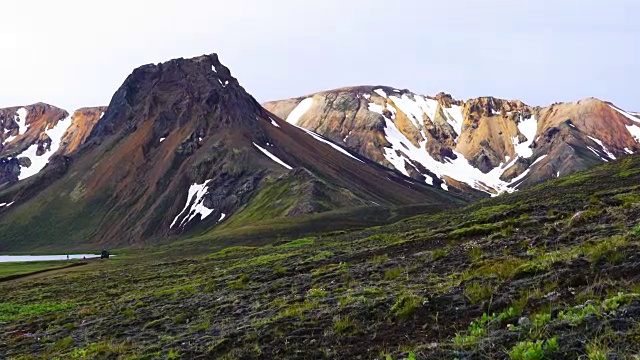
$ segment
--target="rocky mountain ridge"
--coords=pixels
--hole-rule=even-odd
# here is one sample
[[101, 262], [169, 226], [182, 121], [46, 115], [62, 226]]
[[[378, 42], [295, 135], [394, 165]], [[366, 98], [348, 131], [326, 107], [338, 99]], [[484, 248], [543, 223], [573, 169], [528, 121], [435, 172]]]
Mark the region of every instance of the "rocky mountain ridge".
[[421, 96], [410, 91], [381, 86], [358, 86], [321, 92], [302, 97], [264, 103], [264, 107], [291, 123], [322, 134], [383, 165], [394, 168], [419, 181], [448, 190], [469, 193], [477, 190], [493, 195], [537, 184], [543, 181], [569, 174], [640, 150], [640, 118], [634, 113], [626, 112], [610, 103], [591, 98], [572, 103], [559, 103], [546, 107], [532, 107], [518, 100], [508, 100], [486, 97], [460, 101], [443, 92], [435, 96]]
[[37, 103], [32, 105], [12, 107], [0, 109], [0, 138], [2, 142], [0, 146], [0, 185], [10, 185], [34, 175], [44, 168], [50, 158], [55, 155], [66, 155], [78, 148], [86, 139], [91, 131], [106, 109], [106, 107], [91, 107], [78, 109], [71, 113], [51, 105], [43, 103]]

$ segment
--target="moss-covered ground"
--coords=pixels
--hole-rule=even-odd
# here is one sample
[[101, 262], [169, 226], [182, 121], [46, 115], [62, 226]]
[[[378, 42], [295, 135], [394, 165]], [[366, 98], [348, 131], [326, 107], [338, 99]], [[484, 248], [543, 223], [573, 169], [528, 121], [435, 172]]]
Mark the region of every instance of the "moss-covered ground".
[[420, 215], [388, 225], [295, 236], [274, 236], [267, 246], [251, 246], [251, 230], [234, 235], [238, 245], [207, 252], [220, 237], [203, 238], [146, 251], [129, 251], [116, 258], [83, 266], [0, 283], [0, 359], [165, 359], [192, 358], [399, 359], [635, 359], [640, 353], [640, 158], [632, 157], [591, 170], [544, 184], [531, 189], [486, 200], [465, 208]]

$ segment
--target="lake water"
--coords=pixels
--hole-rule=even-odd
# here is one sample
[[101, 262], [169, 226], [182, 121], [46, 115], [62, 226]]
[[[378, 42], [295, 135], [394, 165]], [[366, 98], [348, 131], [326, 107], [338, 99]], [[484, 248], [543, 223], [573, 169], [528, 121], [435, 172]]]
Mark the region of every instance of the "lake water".
[[[5, 262], [18, 262], [41, 261], [46, 261], [67, 260], [67, 254], [63, 255], [0, 255], [0, 263]], [[87, 258], [85, 259], [95, 258], [99, 258], [101, 254], [70, 254], [68, 259], [80, 259]]]

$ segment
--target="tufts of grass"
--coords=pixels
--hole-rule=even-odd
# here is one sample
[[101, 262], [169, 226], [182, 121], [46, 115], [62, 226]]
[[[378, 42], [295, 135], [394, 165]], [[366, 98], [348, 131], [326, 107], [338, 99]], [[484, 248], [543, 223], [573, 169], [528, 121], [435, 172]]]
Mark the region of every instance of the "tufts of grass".
[[311, 237], [306, 237], [308, 238], [303, 238], [292, 241], [278, 246], [278, 248], [290, 249], [291, 248], [297, 248], [305, 246], [314, 244], [315, 240], [315, 238]]
[[460, 239], [479, 236], [484, 236], [489, 235], [501, 229], [503, 224], [479, 224], [455, 230], [450, 233], [451, 238]]
[[423, 299], [419, 296], [412, 294], [406, 293], [398, 296], [394, 304], [390, 309], [393, 314], [398, 318], [403, 319], [407, 319], [411, 317], [417, 308], [419, 308], [422, 304]]
[[476, 262], [482, 259], [484, 252], [482, 249], [482, 248], [476, 246], [469, 249], [467, 252], [468, 255], [472, 261], [472, 262]]
[[529, 341], [524, 341], [516, 344], [508, 354], [510, 359], [515, 360], [542, 360], [558, 351], [559, 347], [557, 337], [546, 340], [539, 340], [535, 342]]
[[235, 265], [228, 268], [230, 270], [252, 266], [257, 266], [269, 264], [273, 262], [287, 258], [298, 254], [298, 252], [290, 252], [286, 253], [279, 253], [269, 254], [258, 256], [253, 258], [245, 259], [241, 262], [240, 262]]
[[333, 329], [336, 334], [341, 335], [345, 335], [349, 333], [353, 327], [352, 321], [350, 317], [348, 316], [338, 316], [334, 318], [333, 325]]
[[616, 236], [599, 241], [593, 245], [587, 245], [583, 247], [584, 252], [591, 261], [595, 263], [604, 258], [607, 262], [615, 264], [621, 260], [623, 255], [619, 248], [626, 246], [630, 243], [627, 238], [623, 236]]
[[401, 268], [392, 268], [394, 269], [389, 269], [385, 271], [384, 275], [384, 279], [387, 280], [393, 280], [398, 278], [402, 275], [403, 271], [403, 269]]
[[231, 281], [228, 282], [229, 289], [230, 288], [234, 290], [239, 290], [243, 288], [248, 284], [250, 279], [249, 279], [248, 275], [244, 274], [242, 274], [238, 279]]
[[312, 298], [323, 298], [327, 296], [329, 294], [328, 293], [325, 289], [321, 288], [312, 288], [307, 291], [307, 295]]
[[488, 284], [484, 284], [480, 282], [475, 281], [467, 284], [464, 290], [464, 295], [473, 303], [477, 303], [484, 300], [488, 299], [492, 297], [494, 291], [494, 287]]
[[431, 252], [432, 258], [434, 260], [435, 260], [446, 257], [447, 256], [449, 251], [448, 248], [438, 248], [440, 249], [436, 249]]
[[517, 258], [511, 258], [491, 260], [480, 263], [478, 268], [467, 272], [466, 277], [469, 278], [475, 276], [496, 276], [501, 280], [505, 280], [510, 278], [519, 271], [519, 268], [527, 261]]
[[380, 254], [382, 255], [377, 255], [373, 257], [370, 261], [374, 264], [381, 264], [387, 262], [389, 258], [387, 254]]
[[179, 359], [181, 358], [178, 350], [172, 349], [168, 352], [166, 359], [171, 360]]
[[604, 344], [598, 341], [593, 341], [585, 346], [586, 354], [588, 360], [607, 360], [609, 351], [608, 347]]
[[334, 255], [332, 252], [328, 251], [321, 251], [315, 255], [306, 259], [305, 262], [313, 262], [326, 260]]

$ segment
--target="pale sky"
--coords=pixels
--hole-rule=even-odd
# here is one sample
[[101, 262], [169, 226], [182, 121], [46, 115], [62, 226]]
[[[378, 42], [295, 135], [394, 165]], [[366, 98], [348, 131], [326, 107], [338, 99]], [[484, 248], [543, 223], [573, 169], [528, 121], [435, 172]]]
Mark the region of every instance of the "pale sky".
[[216, 52], [244, 87], [261, 102], [304, 95], [312, 92], [352, 85], [389, 85], [428, 95], [444, 90], [460, 100], [483, 95], [522, 100], [530, 105], [542, 105], [592, 96], [611, 101], [624, 109], [640, 111], [637, 87], [640, 83], [640, 0], [484, 0], [437, 0], [333, 0], [311, 1], [297, 0], [141, 1], [3, 0], [0, 27], [0, 107], [29, 104], [42, 101], [70, 110], [83, 106], [108, 104], [112, 95], [134, 68], [143, 64]]

